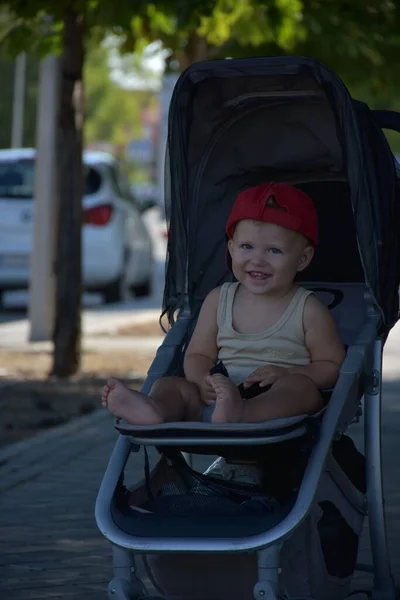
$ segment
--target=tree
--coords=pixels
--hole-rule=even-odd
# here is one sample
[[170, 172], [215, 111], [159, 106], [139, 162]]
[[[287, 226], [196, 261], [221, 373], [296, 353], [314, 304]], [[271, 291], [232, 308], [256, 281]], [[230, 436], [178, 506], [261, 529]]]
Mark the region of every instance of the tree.
[[58, 189], [60, 201], [56, 266], [57, 277], [56, 294], [56, 314], [54, 332], [53, 374], [64, 377], [74, 374], [78, 370], [80, 362], [81, 315], [81, 239], [83, 174], [82, 161], [84, 110], [83, 77], [84, 56], [89, 34], [102, 37], [107, 29], [130, 20], [133, 3], [129, 3], [129, 10], [127, 14], [127, 3], [87, 2], [83, 0], [44, 0], [39, 2], [20, 0], [13, 0], [13, 3], [1, 2], [0, 30], [7, 45], [14, 54], [33, 49], [42, 55], [51, 52], [61, 52], [61, 86], [58, 119], [57, 161], [58, 167]]
[[[355, 96], [366, 101], [373, 107], [396, 108], [393, 99], [397, 97], [397, 76], [400, 66], [400, 3], [392, 0], [371, 0], [366, 4], [364, 0], [344, 0], [339, 3], [328, 0], [226, 0], [182, 2], [178, 0], [172, 0], [167, 3], [143, 4], [132, 23], [132, 29], [124, 34], [124, 48], [139, 48], [154, 40], [161, 40], [165, 48], [169, 50], [168, 67], [181, 71], [197, 60], [208, 60], [216, 58], [294, 54], [310, 56], [322, 61], [338, 73]], [[390, 135], [393, 147], [400, 147], [400, 142], [396, 136]]]
[[[367, 6], [364, 0], [343, 0], [339, 3], [329, 0], [160, 0], [152, 3], [141, 0], [90, 0], [14, 0], [10, 2], [0, 2], [0, 35], [14, 52], [35, 48], [43, 53], [60, 49], [62, 61], [62, 89], [59, 116], [59, 183], [61, 203], [58, 252], [57, 311], [53, 373], [65, 376], [72, 374], [78, 369], [80, 352], [80, 305], [81, 289], [80, 256], [82, 173], [81, 157], [83, 126], [83, 69], [85, 50], [90, 39], [99, 42], [108, 34], [119, 35], [123, 51], [142, 48], [151, 41], [160, 39], [170, 54], [168, 67], [182, 70], [195, 61], [229, 56], [272, 55], [287, 53], [304, 53], [321, 59], [345, 78], [361, 81], [367, 72], [372, 86], [390, 85], [390, 78], [397, 74], [400, 60], [399, 43], [400, 6], [393, 0], [369, 0]], [[43, 28], [43, 17], [47, 14], [53, 17], [51, 30]]]
[[57, 279], [56, 294], [56, 310], [54, 334], [53, 374], [63, 377], [73, 374], [79, 369], [80, 355], [82, 278], [81, 271], [81, 240], [83, 177], [82, 153], [83, 149], [83, 128], [84, 118], [83, 79], [85, 15], [76, 13], [72, 8], [66, 8], [63, 15], [63, 47], [61, 69], [62, 75], [61, 80], [57, 153], [59, 166], [58, 175], [59, 212], [57, 253], [56, 258]]
[[11, 4], [3, 3], [8, 10], [11, 24], [6, 40], [15, 52], [34, 49], [43, 54], [57, 51], [62, 43], [61, 65], [60, 102], [58, 116], [57, 163], [59, 168], [57, 175], [60, 204], [59, 213], [56, 259], [57, 284], [56, 289], [56, 314], [54, 332], [54, 349], [53, 374], [60, 376], [68, 376], [76, 372], [79, 366], [80, 354], [81, 263], [81, 231], [82, 213], [81, 202], [83, 187], [82, 153], [83, 145], [83, 99], [82, 76], [84, 52], [85, 10], [78, 12], [75, 4], [65, 2], [57, 4], [48, 1], [38, 4], [21, 0], [16, 0]]
[[85, 143], [105, 141], [117, 146], [126, 146], [132, 139], [141, 135], [141, 106], [149, 103], [154, 95], [151, 91], [143, 90], [126, 90], [110, 78], [110, 50], [107, 43], [99, 46], [90, 47], [87, 56], [84, 73], [85, 83]]
[[182, 71], [195, 61], [232, 56], [232, 50], [252, 48], [253, 56], [257, 48], [268, 45], [279, 48], [283, 51], [291, 49], [305, 37], [305, 31], [300, 21], [302, 5], [301, 0], [194, 0], [190, 2], [174, 1], [169, 2], [143, 3], [132, 22], [131, 30], [125, 33], [125, 48], [133, 47], [137, 49], [150, 42], [159, 39], [170, 52], [169, 64]]

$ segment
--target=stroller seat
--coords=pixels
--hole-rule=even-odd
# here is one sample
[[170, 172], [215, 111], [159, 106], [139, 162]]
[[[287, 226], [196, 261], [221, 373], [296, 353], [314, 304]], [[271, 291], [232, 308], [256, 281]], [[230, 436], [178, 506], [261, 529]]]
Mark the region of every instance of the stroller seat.
[[[130, 424], [119, 418], [116, 421], [116, 427], [121, 434], [129, 436], [133, 444], [164, 447], [179, 447], [186, 452], [193, 453], [219, 454], [230, 458], [237, 455], [237, 448], [240, 444], [240, 459], [248, 460], [258, 455], [262, 446], [309, 435], [314, 436], [334, 390], [322, 390], [321, 392], [325, 407], [315, 415], [299, 415], [286, 418], [276, 419], [263, 423], [215, 424], [200, 422], [170, 422], [156, 425], [138, 426]], [[357, 335], [365, 324], [367, 307], [365, 300], [367, 289], [365, 284], [357, 284], [321, 282], [316, 283], [304, 282], [303, 286], [313, 290], [330, 309], [346, 347], [350, 346], [352, 354], [357, 345]], [[353, 400], [344, 417], [348, 422], [343, 421], [341, 425], [344, 430], [353, 419], [362, 395], [362, 389], [355, 387]], [[162, 347], [163, 354], [169, 348], [175, 348], [175, 344], [170, 342], [168, 335]], [[358, 362], [353, 362], [354, 374], [357, 374]], [[152, 378], [152, 368], [149, 373], [149, 383]], [[180, 325], [179, 319], [174, 329], [178, 329]]]
[[[235, 196], [244, 188], [265, 181], [287, 181], [304, 190], [313, 199], [318, 213], [321, 239], [312, 262], [298, 283], [314, 291], [331, 310], [348, 351], [335, 388], [324, 392], [325, 406], [317, 415], [303, 415], [256, 424], [166, 423], [154, 426], [136, 426], [116, 419], [119, 437], [103, 479], [96, 504], [96, 520], [101, 531], [113, 545], [115, 575], [109, 586], [109, 598], [139, 600], [149, 596], [135, 570], [135, 555], [142, 557], [157, 597], [173, 600], [344, 600], [350, 596], [352, 579], [357, 565], [358, 542], [368, 513], [374, 576], [372, 598], [396, 600], [387, 547], [381, 473], [380, 434], [382, 351], [387, 335], [398, 318], [398, 290], [400, 282], [400, 195], [393, 156], [381, 131], [379, 120], [400, 131], [399, 115], [370, 111], [367, 106], [352, 99], [340, 80], [323, 65], [309, 58], [282, 57], [221, 61], [194, 64], [178, 80], [171, 103], [167, 154], [166, 201], [169, 229], [164, 309], [172, 326], [158, 350], [142, 389], [147, 394], [158, 377], [182, 374], [183, 357], [203, 301], [211, 289], [232, 278], [225, 263], [226, 242], [223, 229]], [[261, 478], [253, 483], [221, 478], [209, 464], [211, 456], [223, 457], [231, 465], [249, 463], [259, 466]], [[144, 455], [143, 479], [128, 487], [125, 480], [130, 456], [142, 450]], [[365, 448], [362, 454], [350, 438], [352, 423], [363, 418], [365, 427]], [[150, 468], [149, 453], [158, 459]], [[192, 456], [203, 465], [194, 469]]]

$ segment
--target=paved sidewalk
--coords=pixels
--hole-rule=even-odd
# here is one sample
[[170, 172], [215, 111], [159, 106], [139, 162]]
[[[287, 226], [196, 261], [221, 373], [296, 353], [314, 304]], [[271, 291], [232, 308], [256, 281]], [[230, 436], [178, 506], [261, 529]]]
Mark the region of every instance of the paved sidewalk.
[[[79, 419], [0, 452], [0, 598], [6, 600], [54, 600], [62, 598], [70, 600], [99, 600], [107, 598], [107, 586], [112, 577], [112, 565], [111, 546], [98, 531], [94, 517], [94, 506], [100, 483], [117, 436], [112, 419], [106, 411], [100, 410], [90, 415]], [[143, 459], [141, 455], [133, 455], [129, 467], [129, 475], [135, 481], [143, 477]]]
[[[117, 329], [123, 327], [150, 322], [157, 322], [161, 313], [161, 308], [139, 308], [128, 303], [125, 312], [121, 304], [118, 310], [113, 311], [102, 307], [83, 311], [82, 324], [82, 335], [83, 347], [89, 350], [93, 349], [107, 351], [111, 349], [124, 349], [134, 344], [147, 345], [154, 353], [163, 340], [161, 328], [159, 337], [141, 338], [133, 338], [126, 336], [116, 336]], [[49, 352], [53, 349], [52, 341], [35, 342], [29, 343], [30, 324], [27, 318], [12, 322], [0, 323], [0, 349], [7, 349], [11, 351], [32, 352], [42, 351]]]
[[0, 498], [0, 597], [9, 600], [40, 600], [58, 598], [90, 600], [106, 598], [105, 590], [111, 574], [111, 556], [110, 545], [101, 536], [94, 521], [94, 503], [99, 485], [116, 436], [111, 419], [104, 413], [82, 429], [60, 430], [60, 435], [44, 439], [44, 443], [38, 443], [30, 448], [28, 443], [23, 451], [1, 466], [0, 477], [3, 489]]
[[[111, 548], [98, 531], [93, 517], [96, 494], [116, 437], [111, 417], [101, 411], [55, 430], [44, 434], [30, 443], [21, 443], [15, 452], [2, 453], [0, 469], [0, 481], [2, 485], [0, 504], [0, 597], [9, 600], [54, 600], [62, 598], [70, 600], [99, 600], [106, 597], [106, 586], [111, 577]], [[397, 404], [399, 381], [388, 383], [385, 387], [384, 445], [386, 504], [390, 548], [392, 555], [393, 569], [396, 579], [400, 582], [400, 493], [398, 461], [400, 450], [400, 412]], [[133, 474], [139, 478], [142, 473], [142, 458], [133, 457]], [[360, 556], [363, 562], [369, 559], [367, 539], [364, 535]], [[360, 576], [355, 579], [355, 587], [370, 582], [370, 577]], [[355, 427], [354, 437], [360, 442], [360, 432]]]

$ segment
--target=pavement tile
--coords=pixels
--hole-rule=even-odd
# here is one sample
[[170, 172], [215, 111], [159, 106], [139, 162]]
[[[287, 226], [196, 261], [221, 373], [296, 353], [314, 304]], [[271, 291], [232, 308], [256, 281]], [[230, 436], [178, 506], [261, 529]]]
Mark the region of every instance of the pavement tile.
[[[62, 430], [62, 434], [50, 436], [44, 444], [34, 442], [31, 453], [28, 445], [18, 454], [0, 464], [0, 481], [9, 483], [0, 496], [0, 597], [9, 600], [49, 600], [63, 598], [70, 600], [86, 600], [106, 598], [107, 583], [111, 578], [111, 546], [98, 531], [94, 518], [94, 505], [99, 486], [116, 438], [116, 433], [111, 420], [100, 412], [94, 422], [82, 428], [76, 427]], [[400, 450], [400, 412], [397, 398], [400, 385], [398, 381], [385, 388], [385, 401], [383, 450], [385, 465], [385, 485], [389, 540], [392, 557], [393, 572], [400, 582], [400, 478], [398, 466], [398, 457]], [[129, 481], [137, 481], [143, 475], [143, 457], [141, 453], [132, 455], [127, 470]], [[370, 560], [367, 527], [360, 543], [360, 559], [364, 562]], [[360, 573], [354, 579], [354, 588], [371, 584], [371, 575]], [[361, 426], [354, 426], [353, 435], [360, 447], [362, 442]], [[196, 459], [196, 468], [203, 468], [211, 459], [202, 457]], [[18, 473], [18, 478], [13, 478], [13, 473]]]

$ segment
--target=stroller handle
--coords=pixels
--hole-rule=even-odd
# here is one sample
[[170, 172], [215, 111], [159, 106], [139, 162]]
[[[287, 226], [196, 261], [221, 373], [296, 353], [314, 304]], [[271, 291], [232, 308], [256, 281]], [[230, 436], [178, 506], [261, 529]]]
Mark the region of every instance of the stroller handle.
[[371, 110], [374, 118], [382, 129], [389, 129], [400, 133], [400, 113], [395, 111], [385, 110]]

